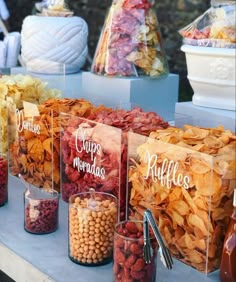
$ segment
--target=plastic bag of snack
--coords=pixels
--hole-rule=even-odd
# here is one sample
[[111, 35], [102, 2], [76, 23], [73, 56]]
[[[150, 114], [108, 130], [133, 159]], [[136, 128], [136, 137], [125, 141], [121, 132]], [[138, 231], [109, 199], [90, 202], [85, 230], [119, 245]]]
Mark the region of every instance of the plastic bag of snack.
[[162, 43], [160, 28], [156, 14], [152, 7], [152, 3], [147, 0], [113, 0], [112, 4], [108, 12], [92, 63], [91, 71], [94, 73], [107, 76], [137, 76], [135, 77], [142, 76], [157, 77], [168, 73], [168, 66]]
[[230, 1], [212, 0], [210, 8], [191, 23], [185, 27], [178, 31], [183, 38], [183, 43], [191, 45], [199, 46], [203, 46], [223, 48], [236, 48], [236, 25], [235, 27], [236, 8], [235, 1]]
[[35, 5], [36, 9], [40, 12], [42, 16], [60, 16], [65, 17], [74, 15], [73, 14], [73, 12], [69, 10], [68, 6], [67, 5], [64, 0], [44, 0], [41, 2], [37, 2]]

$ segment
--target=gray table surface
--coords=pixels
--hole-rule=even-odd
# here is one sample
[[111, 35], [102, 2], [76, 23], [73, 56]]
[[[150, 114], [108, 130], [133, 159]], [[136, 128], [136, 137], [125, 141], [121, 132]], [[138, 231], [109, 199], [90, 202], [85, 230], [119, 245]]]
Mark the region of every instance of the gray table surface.
[[[24, 230], [23, 223], [23, 193], [25, 188], [21, 182], [17, 177], [9, 176], [8, 203], [4, 206], [0, 208], [0, 268], [6, 273], [18, 282], [39, 282], [43, 281], [74, 282], [112, 282], [112, 263], [103, 266], [95, 267], [87, 267], [76, 264], [69, 259], [68, 254], [68, 204], [60, 200], [59, 217], [59, 227], [57, 231], [53, 233], [45, 235], [36, 235], [28, 233]], [[158, 258], [157, 271], [157, 282], [166, 281], [181, 282], [185, 280], [193, 282], [206, 281], [206, 282], [219, 281], [219, 273], [216, 271], [207, 276], [184, 264], [178, 261], [174, 260], [174, 268], [170, 271], [166, 270]]]

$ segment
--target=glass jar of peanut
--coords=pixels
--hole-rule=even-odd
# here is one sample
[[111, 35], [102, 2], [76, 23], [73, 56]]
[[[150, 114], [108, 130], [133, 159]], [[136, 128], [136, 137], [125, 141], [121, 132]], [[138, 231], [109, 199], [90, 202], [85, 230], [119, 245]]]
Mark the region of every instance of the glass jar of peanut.
[[117, 198], [111, 194], [100, 192], [95, 192], [94, 190], [76, 194], [71, 196], [69, 200], [69, 258], [74, 262], [85, 265], [100, 265], [108, 263], [112, 260], [113, 250], [114, 227], [117, 222], [118, 215], [117, 214]]

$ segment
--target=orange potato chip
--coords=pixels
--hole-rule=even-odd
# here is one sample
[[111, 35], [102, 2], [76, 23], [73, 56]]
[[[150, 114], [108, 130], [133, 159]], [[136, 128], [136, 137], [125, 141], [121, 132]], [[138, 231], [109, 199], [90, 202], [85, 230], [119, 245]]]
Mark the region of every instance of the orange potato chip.
[[168, 210], [172, 209], [179, 213], [179, 214], [183, 216], [188, 214], [189, 212], [189, 207], [185, 201], [181, 200], [177, 200], [175, 201], [171, 201], [167, 207]]
[[208, 136], [203, 140], [204, 144], [205, 144], [209, 147], [211, 148], [215, 148], [218, 149], [223, 147], [224, 145], [224, 143], [218, 138], [214, 136]]
[[195, 228], [200, 230], [204, 236], [207, 236], [208, 234], [208, 230], [202, 218], [201, 219], [198, 215], [194, 214], [190, 214], [187, 216], [187, 220], [189, 224], [189, 225]]
[[176, 187], [176, 188], [170, 191], [169, 196], [169, 202], [175, 201], [181, 199], [182, 197], [181, 198], [182, 194], [181, 189], [180, 187]]
[[189, 250], [188, 254], [187, 252], [188, 257], [191, 262], [191, 263], [195, 263], [199, 264], [205, 262], [205, 258], [206, 259], [204, 255], [203, 254], [196, 250]]
[[225, 218], [225, 212], [224, 208], [215, 208], [212, 212], [212, 216], [215, 221], [221, 220]]
[[230, 161], [226, 169], [225, 170], [223, 177], [223, 179], [236, 179], [236, 160], [232, 161]]
[[33, 139], [28, 140], [27, 144], [27, 148], [30, 159], [31, 157], [35, 162], [39, 162], [43, 161], [44, 156], [43, 153], [44, 151], [42, 142], [37, 138], [33, 138]]
[[183, 136], [182, 134], [183, 139], [189, 139], [202, 140], [208, 136], [209, 132], [209, 131], [205, 129], [192, 126], [186, 125], [183, 127], [186, 129], [183, 134]]
[[205, 211], [208, 211], [209, 205], [208, 207], [208, 202], [206, 201], [205, 200], [202, 196], [201, 198], [201, 195], [196, 195], [193, 199], [193, 200], [197, 207]]
[[173, 223], [173, 229], [177, 229], [178, 225], [181, 226], [185, 225], [184, 224], [184, 220], [183, 216], [182, 216], [177, 212], [173, 210], [171, 210], [167, 208], [166, 213], [169, 214], [172, 219]]
[[198, 210], [198, 209], [194, 201], [193, 200], [193, 199], [186, 190], [182, 187], [182, 189], [181, 187], [182, 193], [187, 202], [187, 203], [190, 207], [195, 214]]
[[213, 171], [212, 173], [211, 171], [204, 174], [201, 174], [197, 173], [193, 174], [193, 180], [196, 186], [197, 191], [202, 195], [206, 196], [210, 196], [215, 194], [219, 192], [222, 184], [222, 180], [220, 176]]
[[194, 175], [195, 174], [204, 174], [210, 171], [211, 169], [211, 168], [208, 162], [202, 159], [193, 157], [193, 158], [190, 159], [190, 168]]
[[44, 140], [43, 143], [43, 149], [51, 155], [52, 155], [52, 154], [53, 139], [52, 138], [48, 138]]

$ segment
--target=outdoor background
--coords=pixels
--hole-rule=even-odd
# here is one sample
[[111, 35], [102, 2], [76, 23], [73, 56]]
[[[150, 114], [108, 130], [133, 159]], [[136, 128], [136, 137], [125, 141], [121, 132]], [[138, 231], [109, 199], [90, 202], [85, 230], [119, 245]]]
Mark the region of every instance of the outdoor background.
[[[162, 1], [156, 0], [155, 8], [161, 29], [163, 42], [169, 65], [170, 72], [172, 73], [179, 74], [180, 78], [179, 97], [179, 102], [192, 100], [193, 91], [188, 82], [185, 57], [184, 53], [180, 49], [182, 40], [178, 32], [178, 30], [187, 25], [210, 7], [210, 0], [166, 0]], [[75, 15], [83, 18], [87, 22], [89, 29], [89, 35], [88, 44], [90, 57], [93, 58], [93, 57], [105, 17], [107, 11], [113, 0], [68, 0], [67, 3], [70, 9], [73, 10]], [[35, 13], [35, 3], [38, 1], [26, 0], [5, 0], [11, 13], [10, 21], [11, 31], [21, 31], [22, 22], [26, 16]], [[90, 70], [90, 64], [88, 61], [83, 69]]]

